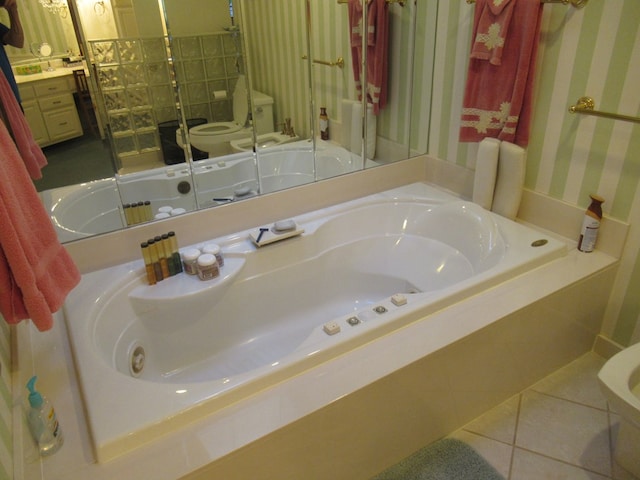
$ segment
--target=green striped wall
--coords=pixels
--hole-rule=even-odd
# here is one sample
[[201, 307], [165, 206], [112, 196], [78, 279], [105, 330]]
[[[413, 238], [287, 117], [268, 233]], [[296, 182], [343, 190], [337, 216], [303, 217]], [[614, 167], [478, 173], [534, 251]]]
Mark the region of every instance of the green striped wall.
[[[9, 56], [13, 62], [26, 60], [30, 61], [36, 58], [30, 52], [29, 45], [34, 42], [41, 43], [47, 41], [52, 47], [54, 56], [60, 56], [70, 49], [76, 54], [78, 49], [70, 17], [62, 18], [45, 10], [36, 0], [20, 0], [19, 5], [19, 12], [25, 36], [25, 43], [24, 48], [6, 47]], [[0, 21], [9, 26], [7, 11], [0, 8]]]
[[[640, 2], [636, 0], [593, 0], [582, 10], [562, 5], [545, 4], [537, 76], [537, 89], [531, 139], [528, 149], [526, 187], [586, 209], [589, 193], [596, 192], [605, 197], [604, 214], [630, 223], [632, 227], [605, 320], [603, 333], [624, 346], [640, 341], [640, 234], [637, 223], [640, 218], [640, 126], [631, 123], [567, 113], [567, 108], [583, 95], [593, 96], [597, 109], [640, 116], [640, 94], [637, 89], [637, 80], [640, 75]], [[473, 7], [462, 0], [439, 3], [434, 93], [429, 148], [431, 154], [473, 169], [475, 149], [472, 145], [457, 143], [460, 103], [463, 95]]]
[[[310, 20], [310, 45], [307, 40], [306, 25], [306, 0], [244, 0], [237, 2], [241, 8], [252, 87], [274, 97], [276, 122], [282, 122], [285, 117], [291, 117], [296, 131], [304, 137], [311, 135], [311, 123], [316, 121], [321, 106], [325, 106], [331, 119], [342, 122], [341, 99], [356, 99], [352, 72], [347, 5], [333, 0], [309, 0]], [[425, 0], [418, 6], [410, 1], [403, 7], [394, 4], [389, 7], [390, 24], [389, 83], [391, 87], [388, 106], [378, 118], [378, 134], [397, 143], [409, 144], [410, 138], [414, 149], [426, 152], [426, 136], [417, 131], [412, 134], [410, 117], [412, 113], [427, 124], [430, 98], [431, 61], [421, 65], [418, 74], [428, 80], [415, 83], [414, 95], [410, 95], [414, 78], [411, 72], [415, 36], [418, 40], [414, 46], [418, 54], [431, 58], [433, 47], [433, 25], [435, 21], [436, 0]], [[310, 111], [311, 91], [309, 85], [309, 69], [302, 57], [310, 49], [312, 58], [332, 62], [341, 56], [346, 64], [343, 69], [314, 64], [311, 68], [314, 111]], [[413, 21], [418, 7], [422, 12], [417, 29]], [[431, 15], [426, 15], [427, 7]]]

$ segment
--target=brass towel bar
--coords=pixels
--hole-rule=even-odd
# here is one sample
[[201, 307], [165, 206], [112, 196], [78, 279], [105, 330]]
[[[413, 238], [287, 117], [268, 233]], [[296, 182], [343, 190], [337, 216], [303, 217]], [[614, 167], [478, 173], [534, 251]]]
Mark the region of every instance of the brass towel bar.
[[[343, 57], [338, 57], [335, 62], [320, 60], [315, 59], [314, 58], [313, 63], [329, 66], [331, 67], [336, 66], [340, 68], [344, 68], [344, 61]], [[307, 59], [308, 57], [307, 55], [303, 55], [301, 59]]]
[[[588, 0], [540, 0], [540, 3], [561, 3], [566, 5], [570, 4], [575, 7], [578, 8], [582, 8], [587, 5], [586, 4]], [[476, 0], [466, 0], [468, 4], [474, 4]]]
[[578, 113], [595, 116], [638, 123], [640, 123], [640, 117], [636, 117], [614, 113], [605, 112], [594, 110], [595, 104], [593, 98], [585, 96], [578, 99], [576, 105], [570, 106], [568, 111], [571, 113]]
[[[386, 3], [391, 4], [396, 3], [403, 7], [404, 7], [405, 3], [405, 1], [403, 0], [386, 0]], [[350, 1], [348, 0], [337, 0], [337, 3], [340, 4], [346, 4]]]

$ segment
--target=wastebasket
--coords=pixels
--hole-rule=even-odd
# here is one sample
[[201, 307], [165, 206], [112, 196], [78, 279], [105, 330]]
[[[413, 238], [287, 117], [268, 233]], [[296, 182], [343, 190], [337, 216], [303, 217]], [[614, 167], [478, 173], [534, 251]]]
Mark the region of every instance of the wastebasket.
[[[170, 165], [186, 162], [183, 149], [176, 143], [176, 131], [179, 127], [179, 123], [176, 119], [159, 123], [158, 126], [162, 151], [165, 164]], [[208, 153], [191, 146], [192, 154], [194, 160], [200, 160], [208, 158]], [[207, 123], [206, 118], [192, 118], [187, 120], [187, 128], [189, 129], [195, 126]]]

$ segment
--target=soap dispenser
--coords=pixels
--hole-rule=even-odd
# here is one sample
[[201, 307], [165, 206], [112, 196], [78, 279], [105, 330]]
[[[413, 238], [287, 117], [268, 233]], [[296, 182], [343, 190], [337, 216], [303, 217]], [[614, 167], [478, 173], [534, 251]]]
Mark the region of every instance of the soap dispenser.
[[27, 387], [29, 391], [29, 400], [30, 408], [27, 414], [28, 425], [32, 435], [38, 446], [40, 454], [44, 456], [53, 454], [62, 446], [63, 442], [62, 431], [59, 424], [54, 410], [48, 399], [35, 390], [35, 383], [38, 376], [34, 376], [27, 382]]

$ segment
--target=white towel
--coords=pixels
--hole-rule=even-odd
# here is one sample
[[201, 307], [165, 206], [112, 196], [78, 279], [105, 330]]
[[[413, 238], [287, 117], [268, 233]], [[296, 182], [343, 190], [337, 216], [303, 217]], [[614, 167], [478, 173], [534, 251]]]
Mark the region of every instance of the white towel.
[[500, 141], [494, 138], [485, 138], [479, 143], [475, 171], [473, 193], [473, 202], [488, 210], [491, 210], [493, 202], [497, 174], [499, 153], [500, 149]]
[[525, 174], [525, 167], [526, 151], [521, 147], [506, 141], [502, 141], [500, 145], [500, 149], [496, 184], [492, 207], [492, 211], [512, 220], [516, 218], [522, 196]]
[[351, 100], [342, 99], [342, 118], [341, 139], [341, 143], [344, 148], [351, 151], [351, 136], [352, 124], [353, 106], [354, 102]]

